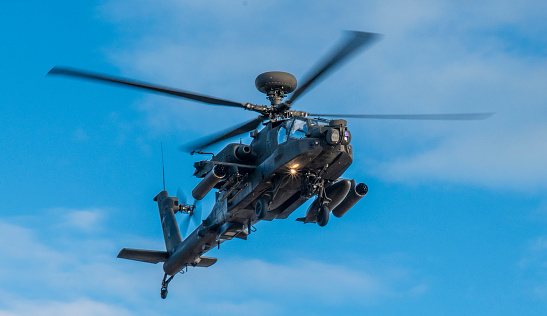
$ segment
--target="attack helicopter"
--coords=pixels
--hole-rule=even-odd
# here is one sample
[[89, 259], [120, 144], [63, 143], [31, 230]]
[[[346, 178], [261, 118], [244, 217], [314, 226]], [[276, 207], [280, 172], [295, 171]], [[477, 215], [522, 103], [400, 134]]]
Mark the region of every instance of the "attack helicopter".
[[[260, 74], [255, 81], [256, 88], [267, 96], [270, 106], [235, 102], [133, 80], [64, 67], [53, 67], [48, 75], [61, 75], [143, 89], [147, 91], [179, 97], [207, 104], [234, 107], [257, 112], [258, 117], [226, 130], [181, 147], [183, 151], [201, 154], [207, 146], [250, 132], [251, 144], [230, 143], [210, 159], [197, 161], [194, 165], [194, 176], [201, 179], [191, 193], [196, 201], [202, 200], [210, 191], [215, 190], [215, 203], [209, 215], [202, 221], [195, 204], [186, 204], [186, 198], [169, 196], [165, 188], [153, 198], [157, 202], [167, 251], [158, 251], [124, 248], [118, 253], [118, 258], [154, 263], [163, 262], [164, 274], [161, 285], [161, 297], [166, 299], [168, 284], [178, 272], [184, 273], [188, 267], [208, 267], [216, 263], [217, 259], [204, 256], [206, 252], [233, 238], [247, 239], [251, 232], [253, 225], [262, 220], [285, 219], [309, 199], [315, 197], [303, 217], [298, 217], [297, 221], [325, 226], [331, 213], [337, 217], [343, 217], [368, 191], [367, 185], [351, 179], [340, 178], [353, 162], [353, 148], [351, 144], [351, 134], [346, 121], [339, 117], [352, 118], [425, 120], [474, 120], [488, 118], [492, 113], [378, 115], [360, 114], [321, 114], [292, 110], [292, 105], [320, 79], [379, 38], [377, 33], [349, 31], [345, 39], [324, 61], [314, 68], [299, 87], [295, 77], [287, 72], [271, 71]], [[175, 216], [179, 212], [186, 215], [182, 229], [187, 230], [190, 218], [198, 221], [198, 227], [183, 240]], [[292, 93], [289, 99], [283, 100]]]

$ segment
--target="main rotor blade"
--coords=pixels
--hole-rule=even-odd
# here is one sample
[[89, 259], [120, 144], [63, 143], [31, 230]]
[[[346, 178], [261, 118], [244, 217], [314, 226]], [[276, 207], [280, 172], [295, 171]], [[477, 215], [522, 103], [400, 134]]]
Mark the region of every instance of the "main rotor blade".
[[348, 32], [349, 37], [345, 42], [336, 49], [328, 59], [314, 69], [300, 87], [293, 93], [291, 97], [286, 103], [291, 104], [311, 86], [316, 81], [326, 74], [342, 64], [348, 58], [359, 50], [359, 48], [364, 48], [366, 44], [370, 44], [379, 37], [379, 34], [366, 32], [352, 31]]
[[381, 114], [377, 115], [359, 114], [313, 114], [309, 113], [308, 116], [321, 117], [360, 118], [373, 119], [384, 119], [407, 120], [483, 120], [490, 117], [495, 113], [471, 113], [449, 114]]
[[62, 75], [76, 77], [84, 79], [92, 80], [117, 84], [138, 88], [184, 98], [209, 104], [226, 106], [241, 107], [245, 107], [246, 103], [240, 103], [206, 96], [194, 93], [156, 85], [124, 78], [116, 77], [74, 69], [55, 66], [48, 73], [48, 75]]
[[257, 128], [259, 125], [265, 118], [260, 116], [252, 120], [246, 122], [242, 124], [225, 130], [203, 138], [194, 142], [180, 146], [179, 148], [181, 151], [190, 152], [199, 149], [203, 149], [215, 143], [228, 139], [246, 132], [249, 132]]

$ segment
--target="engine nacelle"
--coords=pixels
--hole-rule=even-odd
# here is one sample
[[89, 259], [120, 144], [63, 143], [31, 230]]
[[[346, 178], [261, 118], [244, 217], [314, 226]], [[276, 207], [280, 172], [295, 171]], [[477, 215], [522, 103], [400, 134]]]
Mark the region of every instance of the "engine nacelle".
[[227, 175], [227, 168], [223, 165], [216, 165], [192, 191], [192, 196], [197, 200], [203, 199], [214, 186]]
[[351, 187], [347, 195], [339, 205], [332, 209], [332, 213], [337, 217], [341, 217], [345, 214], [363, 197], [367, 194], [368, 188], [366, 184], [362, 183], [356, 184], [355, 180], [351, 180]]
[[242, 145], [237, 146], [235, 150], [235, 154], [236, 158], [242, 161], [246, 162], [253, 161], [256, 157], [252, 151], [250, 146], [248, 145], [240, 144]]
[[332, 210], [341, 203], [348, 194], [351, 188], [351, 181], [347, 179], [343, 179], [338, 181], [325, 189], [326, 196], [331, 200], [327, 204], [330, 210]]
[[232, 163], [243, 164], [252, 164], [256, 158], [256, 154], [249, 145], [232, 143], [223, 148], [217, 155], [215, 155], [212, 161]]

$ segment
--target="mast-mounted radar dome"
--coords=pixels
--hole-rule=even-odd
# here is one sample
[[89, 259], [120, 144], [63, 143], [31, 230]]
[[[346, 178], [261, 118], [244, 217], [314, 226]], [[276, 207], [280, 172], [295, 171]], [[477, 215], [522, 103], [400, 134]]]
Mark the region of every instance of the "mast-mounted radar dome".
[[297, 84], [297, 80], [292, 74], [284, 72], [276, 71], [272, 71], [270, 72], [266, 72], [258, 75], [255, 81], [255, 85], [258, 90], [263, 93], [268, 94], [274, 91], [281, 91], [286, 94], [293, 92], [296, 88]]

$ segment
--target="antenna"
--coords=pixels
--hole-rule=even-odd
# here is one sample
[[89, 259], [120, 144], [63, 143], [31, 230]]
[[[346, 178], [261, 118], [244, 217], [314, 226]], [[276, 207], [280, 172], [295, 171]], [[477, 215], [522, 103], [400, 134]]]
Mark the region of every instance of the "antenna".
[[162, 163], [162, 168], [163, 184], [163, 189], [165, 192], [165, 179], [164, 162], [163, 145], [161, 141], [160, 145], [161, 144]]

